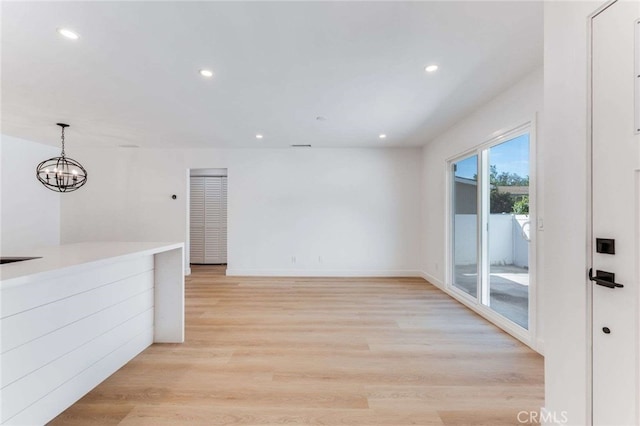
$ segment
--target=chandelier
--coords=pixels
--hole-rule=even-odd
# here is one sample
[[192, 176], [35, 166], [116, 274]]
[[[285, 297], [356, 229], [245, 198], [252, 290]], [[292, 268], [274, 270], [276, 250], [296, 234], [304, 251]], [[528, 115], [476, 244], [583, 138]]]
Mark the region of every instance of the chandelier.
[[56, 123], [61, 129], [61, 143], [62, 147], [61, 156], [48, 159], [37, 165], [36, 172], [36, 177], [44, 186], [53, 191], [62, 192], [71, 192], [77, 190], [85, 184], [87, 179], [87, 172], [81, 164], [65, 155], [65, 128], [70, 126], [68, 124], [60, 123]]

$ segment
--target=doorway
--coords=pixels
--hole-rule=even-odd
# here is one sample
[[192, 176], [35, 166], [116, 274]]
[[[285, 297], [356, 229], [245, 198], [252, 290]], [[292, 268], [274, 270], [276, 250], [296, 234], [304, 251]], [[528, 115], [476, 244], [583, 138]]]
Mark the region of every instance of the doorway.
[[198, 265], [225, 265], [227, 261], [227, 169], [191, 169], [190, 174], [190, 263]]
[[481, 308], [496, 314], [518, 329], [527, 332], [531, 321], [531, 293], [530, 267], [532, 263], [532, 244], [530, 172], [531, 166], [531, 128], [528, 124], [449, 162], [450, 178], [450, 213], [451, 269], [449, 287], [456, 293]]

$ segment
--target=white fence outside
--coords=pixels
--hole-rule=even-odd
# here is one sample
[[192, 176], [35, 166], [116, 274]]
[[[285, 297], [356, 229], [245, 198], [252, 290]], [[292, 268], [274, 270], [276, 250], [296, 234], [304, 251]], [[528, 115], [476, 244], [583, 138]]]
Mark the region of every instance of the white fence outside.
[[[514, 265], [519, 267], [528, 268], [528, 243], [530, 228], [529, 215], [503, 214], [491, 214], [489, 220], [490, 237], [489, 244], [489, 256], [491, 265]], [[476, 243], [477, 235], [477, 216], [470, 214], [457, 214], [455, 218], [455, 265], [470, 265], [476, 263], [477, 251]]]

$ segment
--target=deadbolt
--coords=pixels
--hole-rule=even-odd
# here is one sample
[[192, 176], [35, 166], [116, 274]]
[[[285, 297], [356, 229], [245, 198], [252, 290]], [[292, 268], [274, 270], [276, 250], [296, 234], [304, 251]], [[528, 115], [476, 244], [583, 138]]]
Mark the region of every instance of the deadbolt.
[[597, 253], [601, 253], [614, 255], [615, 253], [615, 239], [597, 238], [596, 241], [596, 249]]

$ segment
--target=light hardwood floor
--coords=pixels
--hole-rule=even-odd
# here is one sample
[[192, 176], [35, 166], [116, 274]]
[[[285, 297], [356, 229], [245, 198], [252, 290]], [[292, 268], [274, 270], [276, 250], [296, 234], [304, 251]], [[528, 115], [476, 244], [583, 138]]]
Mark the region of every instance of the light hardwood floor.
[[518, 411], [538, 410], [543, 404], [543, 358], [420, 278], [378, 278], [356, 279], [318, 278], [241, 278], [224, 276], [221, 267], [195, 266], [186, 283], [186, 343], [153, 345], [55, 419], [51, 425], [241, 425], [296, 424], [349, 425], [518, 425]]

